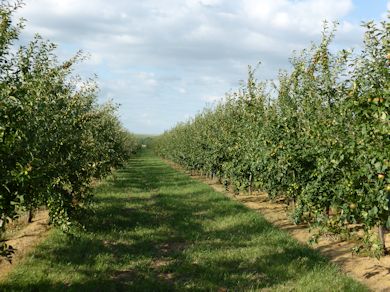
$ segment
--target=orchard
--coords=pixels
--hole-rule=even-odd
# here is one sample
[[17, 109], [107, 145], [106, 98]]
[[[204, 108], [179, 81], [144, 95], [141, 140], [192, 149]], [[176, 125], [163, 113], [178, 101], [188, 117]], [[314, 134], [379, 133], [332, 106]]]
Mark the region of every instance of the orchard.
[[[82, 80], [73, 73], [72, 67], [84, 58], [80, 52], [72, 58], [63, 62], [59, 62], [55, 53], [56, 46], [38, 36], [25, 46], [15, 46], [19, 35], [24, 26], [23, 20], [14, 24], [13, 15], [21, 5], [20, 1], [12, 5], [1, 1], [0, 12], [0, 215], [0, 232], [4, 233], [8, 222], [16, 218], [24, 211], [33, 212], [36, 207], [46, 206], [49, 211], [51, 223], [60, 227], [65, 231], [69, 231], [70, 227], [77, 224], [77, 220], [86, 207], [91, 195], [90, 183], [94, 179], [101, 178], [110, 173], [111, 169], [120, 166], [138, 147], [137, 140], [122, 127], [116, 115], [116, 105], [108, 103], [103, 105], [97, 103], [98, 89], [94, 80]], [[1, 250], [2, 255], [9, 257], [14, 250], [3, 242]]]
[[[321, 43], [313, 45], [291, 58], [291, 72], [281, 71], [276, 82], [256, 81], [254, 69], [250, 68], [247, 82], [236, 92], [228, 94], [225, 100], [205, 110], [190, 121], [178, 125], [157, 139], [155, 148], [158, 154], [174, 161], [189, 169], [219, 180], [236, 192], [245, 190], [250, 192], [254, 190], [267, 192], [270, 199], [280, 198], [292, 206], [292, 216], [295, 223], [305, 222], [326, 232], [330, 231], [348, 236], [355, 231], [354, 225], [365, 232], [364, 241], [373, 254], [378, 256], [384, 253], [385, 243], [383, 238], [384, 228], [390, 228], [390, 161], [390, 26], [387, 21], [378, 25], [370, 22], [365, 24], [364, 46], [359, 54], [346, 50], [335, 52], [330, 48], [335, 32], [334, 26], [325, 24]], [[379, 239], [372, 240], [372, 230], [379, 230]]]

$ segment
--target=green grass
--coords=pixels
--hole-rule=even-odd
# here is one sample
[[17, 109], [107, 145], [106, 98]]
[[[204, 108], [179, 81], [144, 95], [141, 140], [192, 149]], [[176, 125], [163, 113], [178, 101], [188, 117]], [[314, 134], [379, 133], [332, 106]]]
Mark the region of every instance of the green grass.
[[72, 237], [67, 236], [56, 230], [52, 231], [47, 239], [22, 263], [18, 265], [8, 279], [0, 285], [0, 291], [186, 291], [216, 291], [220, 288], [230, 291], [257, 291], [263, 289], [279, 291], [367, 291], [365, 287], [344, 275], [317, 252], [297, 242], [286, 233], [272, 226], [259, 214], [213, 191], [210, 187], [174, 170], [147, 151], [131, 160], [128, 165], [96, 188], [96, 201], [93, 214], [84, 222], [88, 232], [81, 232]]

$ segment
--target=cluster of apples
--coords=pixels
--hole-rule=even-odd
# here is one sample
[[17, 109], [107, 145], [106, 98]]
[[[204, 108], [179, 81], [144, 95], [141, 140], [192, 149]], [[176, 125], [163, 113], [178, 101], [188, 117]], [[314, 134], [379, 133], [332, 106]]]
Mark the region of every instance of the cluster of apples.
[[378, 97], [374, 98], [369, 98], [366, 100], [370, 103], [372, 102], [376, 103], [380, 103], [384, 102], [384, 98], [382, 97]]

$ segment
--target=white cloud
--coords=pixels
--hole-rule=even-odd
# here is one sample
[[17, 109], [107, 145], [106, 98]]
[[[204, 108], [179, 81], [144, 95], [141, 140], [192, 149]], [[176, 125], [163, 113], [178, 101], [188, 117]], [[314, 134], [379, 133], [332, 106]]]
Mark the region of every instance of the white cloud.
[[179, 88], [177, 89], [179, 93], [184, 94], [188, 93], [186, 92], [188, 91], [184, 88]]
[[335, 20], [345, 16], [352, 10], [353, 6], [352, 0], [305, 0], [299, 1], [277, 0], [264, 0], [260, 1], [254, 0], [244, 0], [243, 11], [248, 15], [250, 20], [258, 25], [266, 25], [272, 33], [272, 29], [280, 29], [296, 33], [317, 34], [324, 20]]
[[201, 100], [203, 100], [209, 103], [212, 103], [223, 99], [222, 97], [218, 96], [205, 96], [201, 98], [203, 99]]
[[388, 15], [390, 14], [390, 0], [387, 2], [387, 11], [382, 14], [381, 16], [382, 20], [384, 20], [388, 19]]
[[99, 65], [103, 62], [103, 58], [99, 53], [93, 52], [91, 53], [85, 53], [87, 54], [87, 58], [84, 63], [91, 66], [95, 66]]
[[[157, 118], [153, 131], [160, 132], [181, 118], [178, 112], [195, 113], [207, 102], [212, 102], [224, 96], [225, 92], [236, 87], [240, 79], [245, 79], [248, 64], [254, 65], [259, 61], [263, 62], [258, 74], [260, 78], [273, 78], [280, 67], [286, 68], [292, 51], [308, 46], [310, 41], [319, 39], [323, 20], [341, 19], [340, 33], [337, 39], [344, 47], [359, 42], [360, 25], [344, 19], [353, 8], [352, 0], [166, 0], [131, 1], [121, 0], [104, 1], [100, 0], [80, 1], [72, 0], [29, 0], [19, 14], [29, 20], [23, 39], [29, 38], [37, 32], [61, 45], [60, 53], [68, 56], [79, 48], [91, 53], [91, 58], [85, 63], [84, 72], [97, 72], [102, 88], [102, 99], [113, 97], [122, 104], [121, 115], [129, 128], [139, 129], [143, 127], [141, 118], [135, 118], [137, 110], [151, 114], [148, 119]], [[151, 131], [153, 126], [144, 119], [146, 130]]]
[[154, 73], [140, 72], [135, 74], [134, 75], [134, 76], [137, 80], [137, 82], [142, 82], [140, 83], [142, 84], [138, 83], [141, 87], [143, 85], [146, 86], [151, 87], [155, 87], [158, 85], [158, 81], [155, 79], [155, 75]]

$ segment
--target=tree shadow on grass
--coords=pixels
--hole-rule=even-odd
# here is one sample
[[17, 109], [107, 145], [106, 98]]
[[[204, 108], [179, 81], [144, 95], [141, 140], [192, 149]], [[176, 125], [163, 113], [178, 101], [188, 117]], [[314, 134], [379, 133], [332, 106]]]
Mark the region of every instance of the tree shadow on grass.
[[22, 269], [0, 286], [1, 291], [199, 291], [225, 289], [239, 291], [272, 287], [291, 281], [299, 281], [301, 277], [321, 266], [327, 265], [327, 261], [316, 252], [295, 242], [282, 231], [278, 230], [253, 211], [212, 191], [208, 186], [199, 183], [169, 168], [159, 160], [149, 156], [139, 156], [130, 161], [127, 167], [117, 172], [115, 176], [96, 189], [96, 207], [93, 214], [84, 221], [86, 232], [80, 232], [71, 237], [58, 232], [38, 247]]

